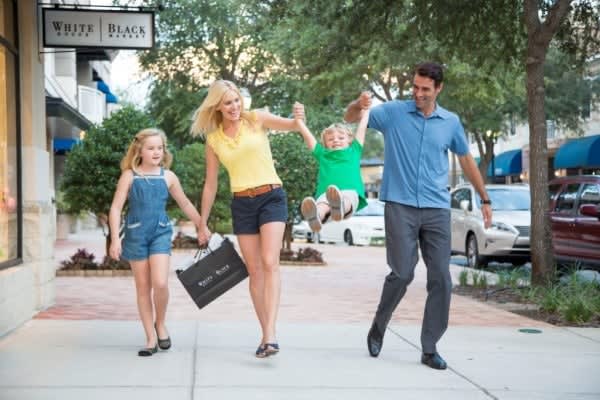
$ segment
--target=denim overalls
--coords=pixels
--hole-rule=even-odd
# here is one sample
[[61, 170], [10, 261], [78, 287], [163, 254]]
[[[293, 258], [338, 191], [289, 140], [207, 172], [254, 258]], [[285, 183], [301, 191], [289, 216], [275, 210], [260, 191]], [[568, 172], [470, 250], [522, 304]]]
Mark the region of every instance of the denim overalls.
[[122, 257], [127, 260], [141, 260], [148, 259], [151, 254], [171, 254], [172, 225], [165, 210], [169, 192], [162, 167], [159, 175], [139, 175], [134, 172], [133, 180], [128, 197], [129, 208], [125, 224], [125, 235], [122, 250]]

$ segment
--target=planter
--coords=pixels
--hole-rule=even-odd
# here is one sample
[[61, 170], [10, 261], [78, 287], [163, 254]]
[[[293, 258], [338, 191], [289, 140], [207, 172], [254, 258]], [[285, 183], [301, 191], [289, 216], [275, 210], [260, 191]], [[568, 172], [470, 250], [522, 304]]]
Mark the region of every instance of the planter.
[[133, 275], [131, 270], [70, 270], [66, 270], [60, 269], [56, 271], [56, 276], [59, 277], [116, 277], [131, 276]]
[[290, 266], [311, 267], [322, 267], [327, 265], [327, 263], [325, 262], [300, 261], [285, 261], [284, 260], [280, 261], [280, 266]]

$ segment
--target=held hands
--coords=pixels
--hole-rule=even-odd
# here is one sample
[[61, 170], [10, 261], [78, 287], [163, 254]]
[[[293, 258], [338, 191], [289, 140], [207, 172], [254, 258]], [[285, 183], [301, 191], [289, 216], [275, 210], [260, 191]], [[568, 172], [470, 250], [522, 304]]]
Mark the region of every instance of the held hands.
[[365, 91], [360, 94], [359, 99], [359, 103], [361, 110], [366, 110], [370, 108], [372, 104], [372, 95], [369, 91]]
[[208, 229], [207, 225], [204, 223], [197, 227], [197, 237], [198, 243], [201, 248], [205, 247], [208, 243], [211, 235], [212, 235], [211, 231]]
[[295, 102], [293, 106], [293, 112], [294, 120], [298, 121], [299, 120], [305, 120], [305, 111], [303, 103]]
[[492, 219], [492, 210], [491, 205], [487, 204], [483, 204], [481, 207], [481, 211], [483, 216], [484, 224], [484, 228], [487, 229], [491, 227]]

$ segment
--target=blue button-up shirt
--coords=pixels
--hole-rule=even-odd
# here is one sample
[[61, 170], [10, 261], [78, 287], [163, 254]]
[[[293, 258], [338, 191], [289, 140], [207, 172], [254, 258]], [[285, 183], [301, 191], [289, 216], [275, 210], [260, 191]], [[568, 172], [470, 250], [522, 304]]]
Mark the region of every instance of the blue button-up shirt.
[[463, 127], [457, 115], [437, 105], [433, 113], [426, 118], [417, 108], [414, 101], [401, 101], [395, 100], [371, 108], [368, 126], [383, 133], [385, 146], [384, 151], [384, 168], [380, 199], [420, 208], [449, 208], [450, 202], [449, 193], [447, 189], [449, 165], [448, 158], [448, 149], [460, 156], [468, 154], [469, 149]]

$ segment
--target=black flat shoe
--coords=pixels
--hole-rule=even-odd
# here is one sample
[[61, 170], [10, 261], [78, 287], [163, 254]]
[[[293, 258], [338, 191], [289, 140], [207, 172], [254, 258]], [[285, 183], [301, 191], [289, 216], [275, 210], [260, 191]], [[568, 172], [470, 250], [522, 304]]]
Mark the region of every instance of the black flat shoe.
[[434, 369], [443, 370], [447, 368], [447, 364], [443, 358], [436, 352], [437, 353], [429, 354], [423, 353], [421, 359], [421, 363], [426, 365]]
[[158, 352], [158, 345], [156, 345], [152, 348], [145, 348], [138, 351], [138, 356], [142, 357], [146, 357], [151, 356], [156, 353]]
[[157, 341], [158, 347], [162, 350], [167, 350], [171, 347], [171, 343], [170, 336], [169, 336], [165, 339], [161, 339], [159, 336], [158, 331], [155, 323], [155, 328], [157, 335]]
[[382, 349], [383, 341], [383, 334], [379, 330], [375, 322], [373, 322], [368, 334], [367, 338], [367, 342], [369, 354], [373, 357], [377, 357]]

